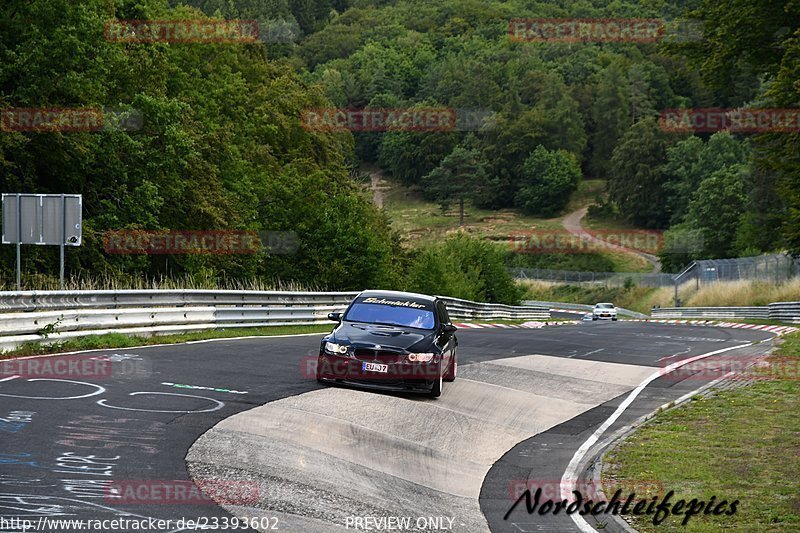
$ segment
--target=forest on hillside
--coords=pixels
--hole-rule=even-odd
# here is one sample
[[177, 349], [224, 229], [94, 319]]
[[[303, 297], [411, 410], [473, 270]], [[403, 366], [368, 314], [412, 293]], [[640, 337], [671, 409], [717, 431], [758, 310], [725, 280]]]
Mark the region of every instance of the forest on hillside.
[[[582, 178], [607, 179], [608, 202], [598, 208], [637, 227], [663, 230], [674, 243], [701, 235], [702, 247], [662, 256], [666, 268], [678, 269], [691, 259], [729, 257], [784, 250], [800, 255], [800, 133], [673, 133], [659, 126], [661, 111], [673, 108], [797, 108], [800, 104], [800, 3], [785, 1], [596, 2], [583, 0], [560, 2], [449, 0], [81, 0], [8, 0], [0, 8], [0, 108], [105, 107], [137, 110], [144, 119], [141, 130], [75, 133], [0, 131], [0, 183], [6, 192], [67, 192], [84, 194], [84, 245], [68, 255], [69, 272], [168, 274], [289, 280], [330, 289], [437, 286], [453, 269], [495, 252], [480, 245], [444, 243], [438, 253], [402, 248], [384, 213], [373, 206], [353, 178], [362, 162], [377, 164], [398, 182], [418, 187], [432, 200], [447, 202], [459, 196], [484, 209], [515, 208], [532, 215], [553, 216], [561, 212]], [[114, 256], [103, 253], [102, 234], [108, 230], [165, 228], [292, 231], [300, 244], [294, 254]], [[450, 131], [326, 132], [302, 127], [303, 110], [323, 108], [439, 108], [478, 111], [492, 118], [476, 128]], [[267, 38], [255, 43], [120, 43], [107, 40], [103, 25], [114, 19], [190, 19], [201, 17], [258, 20]], [[528, 18], [652, 18], [671, 22], [664, 38], [656, 42], [526, 42], [509, 38], [509, 21]], [[496, 271], [489, 267], [461, 275], [462, 286], [477, 285], [476, 299], [514, 300], [508, 287], [492, 287]], [[26, 270], [53, 272], [55, 250], [29, 247], [25, 252]], [[13, 249], [2, 247], [0, 268], [7, 277], [13, 270]], [[450, 249], [463, 249], [462, 257], [439, 258]]]

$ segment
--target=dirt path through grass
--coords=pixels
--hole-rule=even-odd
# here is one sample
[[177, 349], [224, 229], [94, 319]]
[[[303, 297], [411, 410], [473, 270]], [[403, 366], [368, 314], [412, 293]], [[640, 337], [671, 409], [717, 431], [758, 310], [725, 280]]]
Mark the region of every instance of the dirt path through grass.
[[648, 261], [652, 266], [652, 273], [661, 273], [661, 262], [657, 256], [633, 249], [613, 244], [595, 237], [581, 226], [581, 222], [588, 210], [589, 206], [585, 206], [564, 216], [562, 223], [565, 229], [571, 234], [587, 240], [587, 241], [600, 247], [631, 254], [641, 257]]

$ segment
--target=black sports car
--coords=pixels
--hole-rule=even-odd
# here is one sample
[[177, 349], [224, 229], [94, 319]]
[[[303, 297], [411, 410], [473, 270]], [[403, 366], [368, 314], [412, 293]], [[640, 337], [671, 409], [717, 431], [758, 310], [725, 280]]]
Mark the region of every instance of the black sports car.
[[344, 313], [331, 313], [327, 316], [340, 324], [322, 340], [317, 365], [317, 380], [321, 382], [336, 382], [384, 390], [424, 392], [436, 398], [442, 394], [442, 382], [455, 380], [457, 369], [457, 347], [456, 328], [450, 321], [444, 301], [435, 297], [412, 293], [389, 291], [364, 291], [355, 298]]

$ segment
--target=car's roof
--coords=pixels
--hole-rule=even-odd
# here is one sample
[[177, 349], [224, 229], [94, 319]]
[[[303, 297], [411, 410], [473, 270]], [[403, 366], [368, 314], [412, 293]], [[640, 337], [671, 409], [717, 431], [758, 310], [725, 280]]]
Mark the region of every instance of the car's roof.
[[433, 302], [437, 299], [433, 296], [410, 292], [383, 290], [367, 290], [361, 292], [357, 297], [367, 297], [390, 298], [404, 298], [417, 300], [420, 301]]
[[608, 302], [599, 302], [595, 304], [595, 306], [604, 305], [609, 305], [613, 306], [615, 304]]

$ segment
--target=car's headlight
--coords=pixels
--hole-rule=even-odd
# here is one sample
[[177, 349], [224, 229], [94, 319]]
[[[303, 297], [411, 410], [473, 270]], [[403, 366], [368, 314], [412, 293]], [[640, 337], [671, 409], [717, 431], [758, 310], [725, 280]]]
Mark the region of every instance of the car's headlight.
[[409, 361], [414, 362], [430, 362], [434, 358], [435, 354], [433, 353], [411, 353], [407, 356]]
[[347, 345], [338, 344], [330, 342], [325, 342], [325, 351], [329, 353], [339, 354], [343, 354], [347, 353], [348, 349]]

